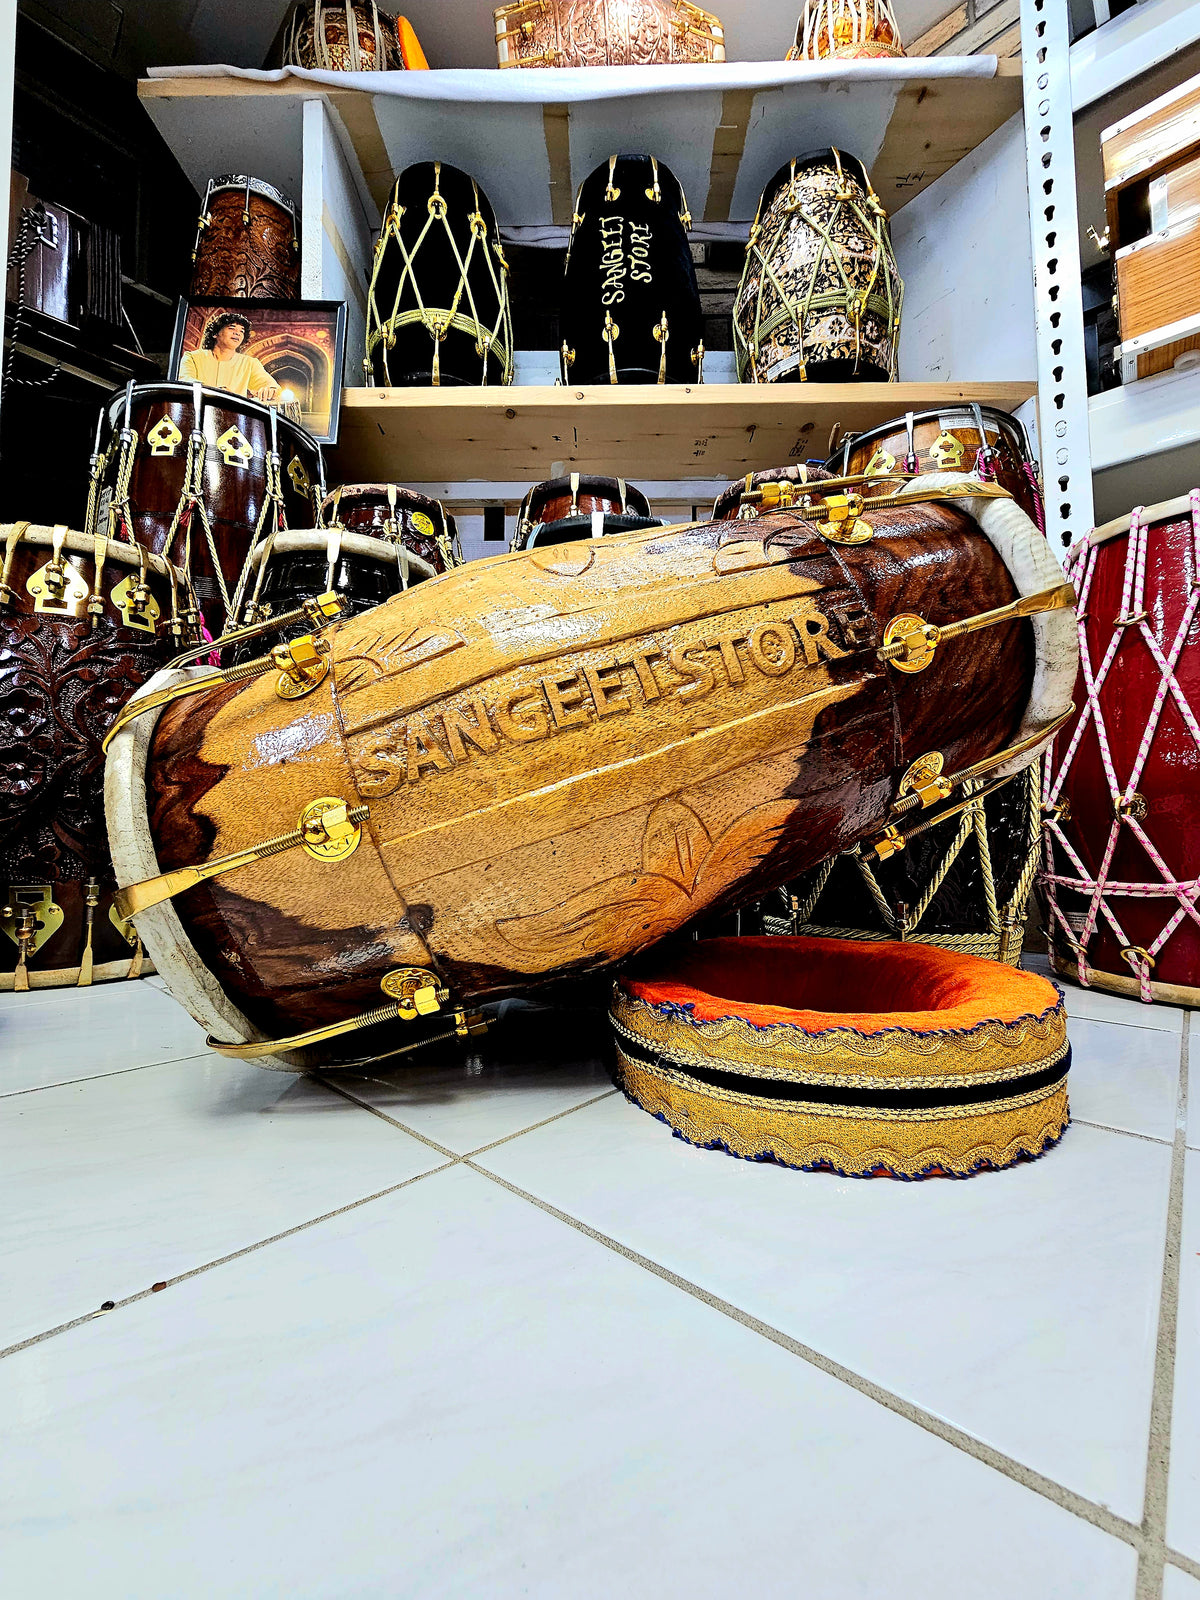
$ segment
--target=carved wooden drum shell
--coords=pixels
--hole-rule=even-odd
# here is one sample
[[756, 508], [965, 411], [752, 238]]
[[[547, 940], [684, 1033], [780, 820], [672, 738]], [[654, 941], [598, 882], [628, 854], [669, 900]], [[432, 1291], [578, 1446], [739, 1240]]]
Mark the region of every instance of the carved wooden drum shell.
[[[104, 460], [98, 527], [113, 536], [124, 531], [148, 549], [184, 566], [187, 530], [181, 525], [171, 534], [185, 482], [198, 399], [205, 442], [202, 498], [212, 530], [217, 559], [231, 600], [263, 514], [274, 420], [279, 453], [283, 511], [288, 528], [312, 528], [324, 482], [321, 447], [306, 430], [269, 407], [249, 399], [187, 383], [134, 384], [127, 400], [125, 391], [112, 398], [102, 419]], [[198, 515], [192, 514], [187, 564], [208, 631], [215, 637], [226, 629], [227, 620], [212, 554]], [[117, 514], [124, 452], [122, 432], [131, 433], [127, 517]]]
[[[885, 620], [906, 611], [944, 622], [1010, 602], [1015, 582], [997, 547], [964, 512], [943, 503], [879, 511], [869, 544], [834, 546], [790, 512], [684, 530], [654, 530], [472, 562], [335, 628], [328, 676], [302, 700], [280, 701], [272, 677], [204, 692], [140, 719], [118, 736], [109, 759], [109, 823], [115, 846], [134, 841], [122, 862], [123, 881], [209, 859], [277, 835], [319, 796], [370, 806], [357, 849], [335, 865], [295, 849], [201, 884], [138, 919], [152, 954], [189, 966], [188, 1000], [220, 1039], [284, 1038], [377, 1006], [382, 978], [400, 964], [435, 970], [457, 1001], [476, 1002], [536, 988], [558, 977], [596, 973], [693, 920], [746, 902], [879, 828], [914, 757], [940, 750], [949, 772], [1005, 749], [1037, 705], [1060, 710], [1033, 652], [1039, 617], [948, 642], [920, 675], [896, 673], [875, 655]], [[1040, 592], [1061, 573], [1022, 513], [1005, 501], [1001, 512], [1019, 523], [1021, 593]], [[302, 1064], [363, 1058], [364, 1034], [300, 1055]]]
[[[76, 531], [66, 532], [61, 554], [75, 593], [67, 602], [79, 615], [38, 613], [27, 582], [53, 558], [54, 529], [29, 525], [12, 548], [4, 579], [13, 596], [0, 605], [0, 903], [21, 909], [32, 904], [49, 935], [26, 962], [31, 988], [76, 983], [87, 942], [87, 883], [95, 879], [97, 898], [92, 921], [93, 980], [100, 981], [129, 975], [135, 952], [109, 919], [114, 884], [104, 823], [102, 738], [122, 704], [177, 650], [166, 630], [172, 607], [172, 580], [165, 561], [148, 556], [146, 581], [159, 611], [159, 627], [151, 631], [127, 624], [117, 603], [142, 579], [138, 552], [128, 544], [106, 543], [99, 590], [103, 603], [93, 621], [86, 604], [96, 593], [96, 539]], [[13, 920], [0, 918], [0, 989], [12, 988], [19, 947], [8, 934]], [[14, 525], [0, 526], [0, 560], [4, 557]], [[46, 921], [41, 889], [47, 890], [55, 910]]]
[[458, 528], [453, 515], [446, 512], [440, 501], [398, 484], [348, 484], [340, 486], [324, 499], [317, 526], [340, 525], [348, 531], [390, 541], [397, 541], [431, 568], [434, 576], [461, 562]]
[[[1037, 467], [1025, 429], [1016, 417], [994, 408], [973, 405], [909, 414], [843, 440], [825, 465], [836, 475], [894, 473], [901, 476], [946, 471], [981, 472], [980, 453], [985, 447], [992, 455], [991, 471], [995, 480], [1011, 494], [1043, 532], [1046, 523]], [[897, 483], [881, 484], [879, 493], [893, 492]]]
[[294, 206], [283, 193], [258, 178], [230, 175], [210, 181], [196, 243], [190, 297], [275, 299], [296, 300], [300, 291], [300, 256], [297, 218]]

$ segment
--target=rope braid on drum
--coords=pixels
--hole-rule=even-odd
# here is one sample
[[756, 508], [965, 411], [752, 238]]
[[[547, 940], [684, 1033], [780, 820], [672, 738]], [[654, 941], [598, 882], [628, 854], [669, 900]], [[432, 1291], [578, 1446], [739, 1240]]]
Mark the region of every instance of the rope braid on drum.
[[[1155, 635], [1146, 606], [1147, 519], [1145, 506], [1135, 507], [1130, 517], [1120, 608], [1109, 643], [1098, 667], [1093, 664], [1086, 631], [1087, 609], [1101, 546], [1085, 540], [1069, 552], [1064, 565], [1068, 575], [1079, 580], [1078, 630], [1081, 668], [1088, 699], [1060, 763], [1047, 762], [1043, 809], [1045, 837], [1045, 866], [1040, 876], [1052, 920], [1050, 929], [1075, 952], [1079, 982], [1086, 987], [1092, 980], [1086, 950], [1102, 918], [1113, 935], [1146, 1003], [1152, 1002], [1151, 975], [1159, 953], [1185, 918], [1200, 926], [1200, 879], [1180, 881], [1139, 820], [1145, 811], [1138, 789], [1169, 696], [1196, 747], [1200, 751], [1200, 724], [1175, 673], [1200, 605], [1200, 489], [1193, 488], [1188, 496], [1191, 531], [1192, 580], [1179, 624], [1166, 652]], [[1126, 781], [1119, 780], [1101, 695], [1127, 632], [1135, 628], [1160, 674], [1148, 721]], [[1091, 873], [1061, 825], [1067, 818], [1061, 796], [1088, 725], [1094, 725], [1099, 752], [1113, 807], [1113, 818], [1098, 869]], [[1177, 908], [1148, 947], [1134, 945], [1124, 931], [1109, 896], [1138, 900], [1175, 898]], [[1117, 880], [1109, 876], [1124, 828], [1129, 829], [1161, 876], [1158, 882]], [[1057, 900], [1060, 887], [1086, 896], [1089, 904], [1082, 927], [1077, 933]], [[1053, 848], [1056, 843], [1075, 871], [1056, 872]]]
[[[364, 365], [367, 387], [376, 385], [370, 356], [380, 349], [385, 382], [391, 383], [387, 351], [393, 347], [397, 328], [418, 324], [428, 328], [433, 340], [432, 386], [440, 386], [440, 345], [451, 327], [475, 337], [476, 349], [481, 358], [481, 386], [488, 385], [488, 354], [497, 354], [502, 368], [501, 384], [510, 385], [513, 376], [511, 312], [505, 284], [509, 269], [499, 239], [489, 247], [487, 222], [481, 211], [478, 185], [471, 179], [475, 207], [469, 219], [471, 239], [464, 259], [449, 223], [447, 203], [440, 192], [441, 162], [436, 160], [434, 190], [427, 200], [428, 217], [410, 251], [401, 234], [399, 223], [407, 210], [393, 198], [376, 248], [368, 297], [368, 327]], [[448, 310], [430, 310], [426, 305], [415, 273], [415, 260], [435, 223], [440, 223], [460, 272], [460, 280]], [[490, 333], [484, 330], [468, 275], [478, 241], [482, 241], [483, 256], [499, 308]], [[381, 319], [375, 298], [387, 240], [394, 239], [404, 261], [389, 318]], [[416, 310], [400, 312], [400, 300], [407, 283], [418, 301]], [[459, 308], [465, 292], [471, 316], [462, 315]], [[501, 275], [498, 279], [493, 254], [499, 261]]]
[[[801, 203], [796, 186], [796, 158], [791, 161], [787, 204], [770, 240], [763, 242], [762, 198], [750, 231], [746, 273], [752, 260], [758, 264], [759, 278], [751, 339], [747, 341], [735, 316], [733, 326], [739, 380], [762, 382], [757, 359], [765, 342], [785, 324], [793, 324], [797, 335], [799, 379], [806, 380], [805, 323], [816, 312], [844, 308], [855, 332], [855, 362], [862, 358], [862, 317], [869, 308], [887, 319], [890, 336], [889, 378], [895, 381], [898, 369], [898, 341], [904, 293], [887, 229], [888, 215], [869, 183], [866, 192], [867, 213], [846, 181], [838, 149], [832, 152], [840, 186], [835, 192], [835, 205], [828, 223], [822, 223]], [[822, 246], [812, 264], [805, 293], [799, 304], [790, 299], [787, 285], [778, 277], [769, 257], [785, 233], [788, 216], [795, 214], [819, 237]], [[870, 276], [864, 289], [856, 291], [832, 234], [844, 207], [859, 224], [874, 248]], [[823, 263], [831, 263], [845, 293], [817, 293], [817, 284]], [[782, 309], [763, 321], [764, 284], [769, 283], [780, 299]], [[886, 295], [873, 293], [881, 272], [886, 281]], [[900, 290], [893, 295], [893, 276]]]

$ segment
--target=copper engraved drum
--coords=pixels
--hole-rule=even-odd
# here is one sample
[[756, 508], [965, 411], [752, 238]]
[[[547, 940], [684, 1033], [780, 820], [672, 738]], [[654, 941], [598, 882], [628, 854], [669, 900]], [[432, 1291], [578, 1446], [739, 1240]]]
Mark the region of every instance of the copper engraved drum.
[[[836, 475], [863, 474], [892, 478], [944, 471], [967, 472], [1006, 488], [1044, 533], [1045, 520], [1038, 465], [1032, 453], [1026, 431], [1017, 418], [994, 408], [973, 403], [909, 414], [843, 440], [825, 465]], [[883, 493], [895, 487], [895, 482], [880, 486]]]
[[718, 17], [685, 0], [564, 0], [519, 0], [494, 11], [498, 61], [501, 68], [526, 67], [615, 66], [724, 62], [724, 32]]
[[787, 54], [787, 60], [866, 59], [902, 57], [905, 53], [890, 0], [805, 0], [804, 10], [798, 22], [794, 44]]
[[506, 263], [492, 206], [472, 177], [457, 168], [436, 160], [410, 166], [397, 178], [376, 245], [368, 301], [364, 367], [368, 386], [509, 385], [513, 379], [513, 340]]
[[895, 380], [903, 290], [892, 246], [887, 214], [874, 192], [862, 162], [831, 147], [798, 157], [779, 169], [762, 195], [747, 247], [746, 261], [733, 312], [734, 351], [741, 382]]
[[209, 637], [225, 632], [235, 592], [250, 550], [273, 528], [312, 528], [324, 490], [321, 448], [307, 431], [265, 404], [195, 384], [167, 382], [129, 386], [112, 398], [103, 415], [95, 460], [88, 525], [115, 538], [130, 539], [171, 560], [188, 574]]
[[320, 510], [318, 526], [335, 526], [404, 546], [437, 576], [463, 561], [457, 525], [452, 514], [446, 512], [440, 501], [399, 484], [342, 484], [327, 496]]
[[139, 974], [143, 955], [134, 931], [131, 944], [110, 918], [114, 885], [104, 824], [102, 739], [117, 711], [189, 638], [170, 627], [185, 599], [182, 576], [143, 549], [70, 530], [18, 523], [0, 526], [0, 935], [0, 989], [82, 984]]
[[1140, 999], [1200, 1005], [1200, 653], [1196, 615], [1200, 606], [1200, 490], [1187, 495], [1144, 508], [1097, 529], [1068, 555], [1066, 569], [1078, 587], [1081, 666], [1077, 718], [1056, 738], [1046, 762], [1046, 869], [1042, 879], [1052, 967], [1063, 976]]
[[688, 237], [691, 220], [683, 190], [671, 170], [652, 155], [616, 154], [592, 172], [579, 189], [566, 261], [560, 321], [563, 383], [687, 383], [703, 381], [703, 314]]
[[962, 781], [1024, 769], [1069, 707], [1075, 667], [1062, 575], [1041, 537], [1010, 499], [967, 483], [955, 505], [915, 485], [910, 503], [847, 523], [776, 512], [746, 524], [714, 523], [534, 549], [469, 564], [275, 656], [255, 678], [206, 689], [204, 677], [165, 673], [145, 705], [127, 707], [108, 756], [109, 824], [129, 911], [172, 990], [210, 1028], [216, 1049], [302, 1065], [359, 1060], [405, 1047], [393, 1023], [458, 1008], [451, 1031], [471, 1025], [467, 1006], [603, 969], [700, 917], [736, 907], [862, 839], [896, 836], [925, 806], [943, 803]]
[[245, 175], [226, 175], [208, 181], [193, 254], [191, 297], [276, 299], [295, 300], [300, 292], [300, 254], [296, 208], [282, 192], [260, 179]]
[[526, 495], [519, 510], [512, 546], [516, 550], [595, 537], [606, 536], [656, 524], [649, 503], [643, 493], [620, 478], [574, 473], [533, 486]]

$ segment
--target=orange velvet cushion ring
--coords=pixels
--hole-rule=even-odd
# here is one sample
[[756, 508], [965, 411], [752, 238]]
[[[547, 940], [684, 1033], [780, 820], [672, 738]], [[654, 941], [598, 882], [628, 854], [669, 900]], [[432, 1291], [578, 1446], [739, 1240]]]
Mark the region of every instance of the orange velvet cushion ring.
[[1059, 1138], [1068, 1119], [1066, 1017], [1061, 993], [1051, 981], [1006, 965], [919, 944], [776, 937], [710, 940], [689, 946], [667, 962], [650, 958], [616, 982], [611, 1013], [621, 1082], [630, 1097], [694, 1143], [747, 1157], [859, 1176], [967, 1175], [1039, 1155]]

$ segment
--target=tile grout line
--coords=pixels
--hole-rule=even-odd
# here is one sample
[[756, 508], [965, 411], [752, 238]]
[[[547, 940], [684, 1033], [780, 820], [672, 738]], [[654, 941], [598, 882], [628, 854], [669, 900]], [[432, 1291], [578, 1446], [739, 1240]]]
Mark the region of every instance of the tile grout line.
[[[458, 1161], [451, 1161], [376, 1192], [359, 1198], [265, 1238], [253, 1242], [225, 1255], [200, 1264], [163, 1281], [166, 1288], [175, 1286], [224, 1265], [400, 1191], [448, 1169]], [[88, 1323], [109, 1312], [91, 1311], [0, 1349], [0, 1360], [58, 1335]], [[150, 1297], [158, 1291], [148, 1287], [114, 1302], [111, 1309], [115, 1311]]]
[[13, 1098], [41, 1092], [45, 1090], [71, 1086], [79, 1084], [103, 1081], [114, 1076], [149, 1070], [160, 1066], [180, 1065], [189, 1060], [208, 1061], [208, 1057], [195, 1053], [162, 1061], [153, 1061], [105, 1072], [13, 1090], [0, 1090], [0, 1099]]
[[1175, 1132], [1172, 1153], [1155, 1362], [1152, 1393], [1143, 1522], [1144, 1543], [1139, 1552], [1135, 1600], [1159, 1600], [1163, 1589], [1175, 1358], [1176, 1354], [1183, 1197], [1187, 1131], [1190, 1028], [1184, 1027], [1181, 1037]]
[[620, 1092], [614, 1087], [532, 1124], [528, 1125], [489, 1143], [460, 1154], [449, 1150], [388, 1113], [351, 1093], [348, 1088], [340, 1086], [333, 1080], [323, 1077], [316, 1080], [352, 1103], [450, 1158], [454, 1162], [463, 1162], [531, 1132], [545, 1127]]
[[1173, 1140], [1099, 1122], [1072, 1115], [1071, 1120], [1072, 1125], [1089, 1126], [1101, 1131], [1107, 1131], [1120, 1135], [1158, 1144], [1169, 1148], [1173, 1147]]
[[[598, 1102], [617, 1092], [613, 1089], [464, 1155], [456, 1154], [356, 1098], [327, 1080], [312, 1074], [310, 1080], [322, 1084], [356, 1107], [367, 1111], [447, 1158], [442, 1164], [392, 1186], [360, 1198], [222, 1256], [200, 1264], [163, 1281], [164, 1288], [169, 1288], [351, 1211], [398, 1192], [416, 1183], [468, 1161], [470, 1156], [482, 1153]], [[90, 1311], [1, 1349], [1, 1359], [93, 1321], [109, 1312]], [[147, 1298], [159, 1290], [144, 1289], [114, 1302], [111, 1310], [119, 1310]]]
[[1145, 1540], [1142, 1528], [949, 1423], [687, 1279], [483, 1167], [466, 1157], [463, 1164], [563, 1223], [800, 1359], [897, 1415], [1086, 1522], [1142, 1552]]
[[1175, 1566], [1200, 1581], [1200, 1560], [1194, 1559], [1172, 1549], [1168, 1546], [1165, 1552], [1167, 1564]]

